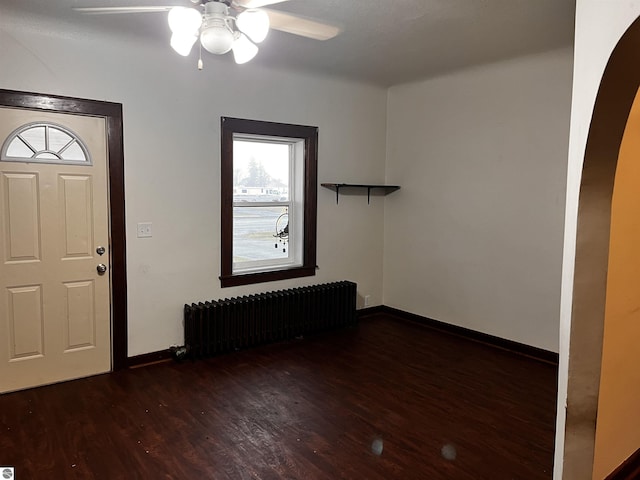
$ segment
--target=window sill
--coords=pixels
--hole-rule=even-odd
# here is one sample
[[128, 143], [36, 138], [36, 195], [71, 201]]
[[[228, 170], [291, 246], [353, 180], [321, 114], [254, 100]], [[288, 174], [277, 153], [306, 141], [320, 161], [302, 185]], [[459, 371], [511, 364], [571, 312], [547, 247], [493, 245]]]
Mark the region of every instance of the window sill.
[[314, 276], [317, 267], [314, 266], [310, 267], [305, 266], [301, 267], [295, 267], [286, 269], [240, 274], [225, 276], [220, 276], [221, 288], [239, 286], [267, 282], [310, 276]]

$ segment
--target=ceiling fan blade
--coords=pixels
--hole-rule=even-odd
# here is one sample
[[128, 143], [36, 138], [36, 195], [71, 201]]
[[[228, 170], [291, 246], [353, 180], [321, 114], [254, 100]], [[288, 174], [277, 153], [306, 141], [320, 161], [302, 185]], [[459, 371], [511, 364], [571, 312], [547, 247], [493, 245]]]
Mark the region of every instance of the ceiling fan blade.
[[324, 41], [332, 38], [338, 35], [343, 30], [336, 26], [320, 22], [284, 12], [270, 9], [263, 9], [269, 16], [270, 24], [270, 28], [281, 31], [305, 37]]
[[111, 14], [134, 13], [143, 13], [166, 12], [170, 10], [174, 6], [130, 6], [126, 7], [72, 7], [73, 10], [87, 14]]
[[240, 7], [248, 9], [251, 8], [259, 8], [265, 6], [271, 5], [284, 2], [290, 0], [234, 0], [233, 3]]

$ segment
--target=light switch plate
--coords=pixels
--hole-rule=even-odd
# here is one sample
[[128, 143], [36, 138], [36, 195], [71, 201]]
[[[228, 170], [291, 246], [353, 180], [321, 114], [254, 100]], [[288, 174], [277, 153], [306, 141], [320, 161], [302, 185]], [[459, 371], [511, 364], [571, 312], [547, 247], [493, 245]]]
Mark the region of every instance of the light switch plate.
[[137, 226], [137, 237], [140, 238], [147, 238], [152, 237], [152, 223], [150, 222], [145, 222], [143, 223], [138, 223]]

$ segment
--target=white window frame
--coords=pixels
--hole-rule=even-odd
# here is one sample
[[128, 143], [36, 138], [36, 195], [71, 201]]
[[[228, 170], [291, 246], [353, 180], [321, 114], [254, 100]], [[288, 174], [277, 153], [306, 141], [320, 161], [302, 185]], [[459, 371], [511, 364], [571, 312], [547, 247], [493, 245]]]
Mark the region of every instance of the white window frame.
[[233, 207], [251, 208], [260, 207], [276, 207], [280, 206], [287, 207], [289, 227], [287, 258], [237, 262], [232, 262], [232, 271], [234, 275], [241, 274], [272, 271], [286, 267], [298, 267], [303, 265], [303, 236], [304, 214], [303, 202], [304, 196], [304, 140], [299, 139], [250, 134], [233, 133], [233, 141], [247, 141], [267, 144], [271, 143], [289, 146], [289, 170], [288, 201], [262, 202], [233, 202]]

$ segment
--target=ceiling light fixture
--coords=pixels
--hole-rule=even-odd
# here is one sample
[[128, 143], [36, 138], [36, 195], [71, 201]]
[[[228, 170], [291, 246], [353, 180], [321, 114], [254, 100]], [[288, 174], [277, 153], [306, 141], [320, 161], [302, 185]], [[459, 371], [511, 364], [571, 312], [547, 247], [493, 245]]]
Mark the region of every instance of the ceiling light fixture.
[[311, 39], [322, 41], [332, 39], [342, 31], [340, 27], [282, 11], [263, 8], [267, 6], [286, 2], [289, 0], [189, 0], [198, 7], [193, 8], [165, 6], [117, 6], [71, 7], [75, 11], [90, 15], [100, 15], [169, 12], [168, 21], [172, 34], [170, 42], [171, 47], [182, 56], [188, 56], [199, 38], [199, 50], [198, 69], [202, 71], [202, 48], [218, 56], [232, 51], [235, 62], [241, 64], [250, 61], [258, 52], [258, 44], [264, 40], [271, 29]]
[[178, 54], [188, 56], [199, 35], [202, 47], [211, 53], [221, 55], [233, 50], [234, 60], [239, 64], [248, 62], [259, 52], [256, 44], [262, 42], [267, 36], [269, 29], [269, 17], [264, 11], [253, 9], [244, 10], [235, 18], [229, 14], [229, 8], [226, 4], [219, 1], [211, 1], [204, 4], [204, 12], [202, 16], [195, 8], [175, 7], [169, 11], [168, 21], [172, 34], [170, 45]]

